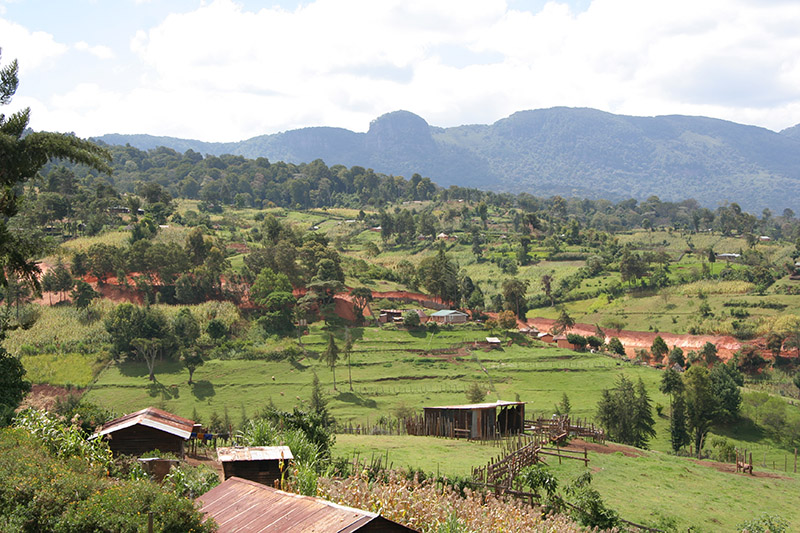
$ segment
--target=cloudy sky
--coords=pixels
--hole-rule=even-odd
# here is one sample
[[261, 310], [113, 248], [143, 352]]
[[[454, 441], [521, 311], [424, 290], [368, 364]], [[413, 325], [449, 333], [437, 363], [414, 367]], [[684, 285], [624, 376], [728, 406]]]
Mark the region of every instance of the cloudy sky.
[[74, 131], [83, 137], [108, 133], [144, 133], [229, 142], [305, 126], [337, 126], [364, 132], [378, 115], [400, 109], [412, 111], [438, 127], [493, 122], [519, 110], [558, 106], [591, 107], [615, 113], [647, 116], [669, 114], [705, 115], [780, 130], [800, 122], [800, 2], [793, 0], [317, 0], [307, 1], [275, 0], [0, 0], [0, 45], [3, 65], [15, 58], [20, 62], [20, 88], [8, 111], [31, 106], [35, 130]]

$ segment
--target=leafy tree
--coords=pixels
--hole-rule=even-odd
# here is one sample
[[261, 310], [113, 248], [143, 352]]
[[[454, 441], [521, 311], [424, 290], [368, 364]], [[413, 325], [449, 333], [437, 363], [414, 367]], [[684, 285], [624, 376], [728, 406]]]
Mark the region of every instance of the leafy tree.
[[263, 267], [257, 276], [250, 290], [250, 299], [259, 306], [266, 306], [270, 295], [275, 292], [279, 292], [292, 293], [292, 287], [287, 275], [281, 272], [275, 273], [270, 267]]
[[440, 246], [435, 256], [426, 258], [421, 261], [417, 270], [419, 278], [423, 286], [433, 295], [440, 298], [444, 303], [453, 304], [460, 300], [460, 289], [458, 279], [458, 269], [456, 264], [449, 259], [445, 253], [444, 247]]
[[684, 385], [680, 373], [672, 368], [668, 368], [663, 372], [659, 388], [662, 393], [670, 396], [670, 404], [672, 409], [675, 396], [682, 393], [684, 389]]
[[336, 364], [339, 358], [339, 349], [336, 344], [335, 339], [332, 333], [328, 333], [328, 342], [325, 350], [323, 353], [323, 359], [332, 371], [333, 375], [333, 380], [334, 390], [338, 390], [336, 386], [335, 371]]
[[796, 388], [800, 389], [800, 371], [799, 371], [794, 374], [792, 381]]
[[678, 346], [674, 346], [669, 353], [668, 360], [671, 366], [677, 364], [683, 368], [686, 364], [683, 350]]
[[700, 353], [707, 366], [711, 366], [716, 363], [719, 359], [717, 352], [717, 346], [710, 342], [706, 342], [702, 348]]
[[568, 342], [573, 345], [579, 350], [584, 350], [587, 343], [587, 339], [583, 336], [578, 334], [570, 333], [566, 336]]
[[772, 331], [767, 337], [766, 341], [766, 345], [767, 349], [771, 351], [774, 357], [777, 359], [780, 353], [783, 346], [784, 337], [778, 333]]
[[683, 394], [678, 393], [672, 402], [672, 406], [670, 424], [670, 435], [672, 448], [675, 453], [691, 442], [691, 438], [686, 426], [686, 406]]
[[[13, 273], [38, 289], [39, 283], [37, 276], [40, 270], [36, 263], [30, 260], [26, 253], [25, 237], [8, 230], [9, 218], [17, 214], [20, 200], [19, 185], [35, 177], [41, 168], [51, 159], [60, 159], [85, 165], [103, 172], [111, 172], [108, 163], [110, 157], [109, 153], [95, 144], [72, 135], [46, 132], [31, 132], [27, 129], [30, 118], [30, 107], [8, 116], [0, 114], [0, 216], [0, 284], [6, 285], [6, 273]], [[0, 69], [0, 106], [9, 104], [18, 87], [18, 64], [16, 60]]]
[[5, 338], [6, 325], [2, 322], [0, 325], [0, 425], [7, 425], [14, 413], [15, 409], [23, 399], [26, 393], [31, 390], [31, 383], [25, 380], [24, 377], [26, 372], [22, 364], [19, 360], [8, 353], [2, 346], [2, 342]]
[[205, 362], [200, 351], [196, 349], [184, 349], [180, 358], [182, 363], [189, 373], [188, 385], [192, 385], [193, 374], [198, 367], [202, 366]]
[[734, 359], [739, 370], [744, 373], [753, 374], [762, 370], [768, 363], [761, 355], [759, 350], [757, 347], [750, 345], [746, 345], [734, 354]]
[[363, 319], [363, 311], [368, 304], [373, 300], [372, 291], [367, 287], [356, 287], [350, 290], [350, 295], [353, 302], [356, 315], [360, 323]]
[[742, 374], [736, 367], [735, 361], [732, 360], [726, 364], [715, 365], [708, 374], [711, 381], [712, 395], [716, 402], [716, 409], [715, 420], [723, 421], [731, 421], [738, 417], [742, 401], [741, 393], [739, 387], [744, 384], [744, 379]]
[[499, 326], [503, 329], [507, 330], [515, 328], [517, 324], [517, 317], [512, 310], [507, 310], [500, 313], [499, 314], [497, 319]]
[[166, 320], [161, 312], [153, 308], [147, 308], [128, 303], [122, 303], [110, 312], [105, 322], [105, 327], [111, 338], [113, 352], [118, 355], [134, 355], [136, 351], [132, 344], [133, 339], [140, 338], [148, 339], [157, 338], [166, 340], [171, 334]]
[[212, 339], [217, 340], [222, 339], [227, 336], [228, 332], [228, 328], [222, 320], [218, 319], [211, 319], [207, 325], [206, 331]]
[[703, 447], [704, 439], [710, 429], [715, 417], [716, 405], [713, 395], [708, 369], [696, 365], [689, 368], [683, 375], [687, 408], [687, 428], [692, 436], [695, 452], [699, 456]]
[[41, 279], [41, 288], [43, 292], [51, 293], [48, 295], [49, 299], [49, 303], [52, 307], [52, 292], [57, 292], [57, 283], [56, 276], [53, 270], [51, 269], [44, 273]]
[[612, 337], [609, 341], [608, 345], [610, 350], [615, 353], [621, 356], [625, 356], [625, 350], [623, 345], [620, 340], [616, 337]]
[[348, 375], [349, 379], [350, 391], [353, 391], [352, 379], [351, 364], [351, 357], [353, 346], [353, 340], [349, 328], [345, 328], [345, 340], [344, 353], [347, 359], [348, 369]]
[[465, 392], [468, 402], [472, 404], [479, 403], [483, 402], [486, 396], [486, 392], [483, 387], [482, 388], [478, 382], [472, 382]]
[[415, 328], [419, 326], [421, 322], [419, 316], [417, 312], [413, 310], [408, 310], [403, 315], [403, 325], [410, 328]]
[[319, 379], [316, 373], [314, 372], [312, 382], [312, 389], [310, 401], [310, 407], [314, 413], [318, 413], [327, 412], [327, 402], [323, 394]]
[[188, 308], [183, 308], [172, 320], [171, 327], [177, 341], [185, 347], [189, 347], [193, 345], [200, 336], [201, 332], [199, 323], [192, 313]]
[[654, 340], [651, 347], [651, 352], [656, 361], [657, 362], [661, 362], [668, 353], [669, 349], [662, 337], [659, 335], [657, 335]]
[[524, 320], [528, 309], [527, 306], [526, 294], [529, 282], [526, 280], [521, 280], [514, 278], [503, 280], [502, 288], [503, 297], [505, 302], [506, 308], [514, 312], [519, 319]]
[[70, 296], [74, 304], [77, 309], [85, 309], [90, 305], [92, 301], [101, 295], [93, 289], [90, 284], [82, 280], [78, 280], [73, 291], [71, 292]]
[[155, 381], [154, 369], [156, 358], [160, 355], [165, 343], [163, 339], [153, 338], [136, 338], [131, 341], [131, 345], [135, 348], [136, 352], [145, 362], [148, 369], [150, 381]]
[[600, 337], [596, 335], [593, 335], [586, 337], [586, 342], [591, 348], [596, 350], [600, 348], [604, 343], [603, 337]]
[[600, 402], [598, 404], [598, 419], [601, 425], [605, 428], [610, 439], [614, 441], [639, 447], [646, 447], [649, 439], [655, 435], [654, 423], [650, 406], [650, 400], [644, 385], [640, 380], [636, 387], [622, 374], [617, 380], [613, 389], [603, 390]]
[[553, 326], [553, 333], [558, 334], [562, 333], [574, 326], [575, 322], [573, 318], [567, 313], [566, 309], [561, 309], [559, 316], [556, 320]]
[[546, 296], [550, 302], [551, 307], [555, 305], [555, 301], [553, 297], [552, 286], [553, 276], [546, 274], [541, 277], [541, 285], [544, 292]]
[[559, 403], [555, 405], [555, 413], [560, 416], [560, 415], [569, 416], [571, 409], [571, 403], [568, 396], [566, 392], [562, 393], [562, 398]]

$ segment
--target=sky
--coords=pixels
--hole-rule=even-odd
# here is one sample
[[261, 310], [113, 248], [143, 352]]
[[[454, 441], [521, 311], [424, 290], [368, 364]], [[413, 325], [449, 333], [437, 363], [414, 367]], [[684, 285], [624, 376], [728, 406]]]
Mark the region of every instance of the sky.
[[267, 0], [0, 0], [0, 65], [18, 59], [21, 83], [13, 102], [1, 110], [5, 114], [30, 106], [32, 127], [37, 130], [72, 132], [84, 137], [113, 133], [162, 135], [209, 141], [238, 141], [259, 135], [312, 126], [334, 126], [362, 132], [380, 115], [402, 109], [416, 113], [432, 125], [490, 124], [517, 111], [561, 106], [594, 108], [613, 113], [643, 116], [676, 114], [709, 116], [779, 131], [800, 122], [800, 2], [791, 0]]

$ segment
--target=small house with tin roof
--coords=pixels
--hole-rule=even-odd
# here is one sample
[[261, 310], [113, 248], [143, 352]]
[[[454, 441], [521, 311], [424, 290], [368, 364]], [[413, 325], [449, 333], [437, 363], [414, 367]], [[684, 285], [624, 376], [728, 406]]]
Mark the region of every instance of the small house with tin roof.
[[319, 498], [285, 492], [251, 481], [233, 476], [196, 499], [202, 513], [216, 522], [219, 533], [299, 533], [304, 532], [327, 533], [413, 533], [415, 530], [390, 520], [378, 514], [338, 504]]
[[112, 452], [116, 455], [121, 454], [139, 456], [153, 450], [172, 453], [182, 459], [185, 452], [185, 443], [191, 436], [194, 425], [193, 421], [153, 407], [147, 408], [118, 418], [104, 424], [94, 437], [106, 439]]
[[235, 476], [269, 486], [274, 486], [276, 481], [280, 480], [284, 472], [288, 471], [288, 462], [294, 459], [289, 446], [238, 447], [217, 447], [217, 457], [223, 468], [224, 480]]
[[455, 310], [443, 309], [431, 314], [429, 317], [433, 321], [444, 324], [461, 323], [466, 323], [468, 318], [468, 314]]

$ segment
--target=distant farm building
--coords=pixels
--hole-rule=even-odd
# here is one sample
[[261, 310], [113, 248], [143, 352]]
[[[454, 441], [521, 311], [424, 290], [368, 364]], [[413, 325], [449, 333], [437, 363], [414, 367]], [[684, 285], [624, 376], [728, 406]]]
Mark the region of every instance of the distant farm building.
[[294, 458], [288, 446], [272, 446], [270, 447], [226, 447], [217, 449], [217, 457], [223, 468], [224, 479], [238, 477], [269, 486], [274, 486], [275, 482], [280, 480], [283, 472], [288, 470], [288, 462]]
[[500, 339], [496, 337], [486, 337], [486, 342], [490, 348], [496, 349], [500, 349], [502, 346], [502, 344]]
[[257, 483], [236, 477], [232, 477], [198, 498], [197, 502], [201, 505], [200, 511], [217, 523], [219, 533], [241, 533], [248, 532], [271, 533], [299, 533], [304, 532], [327, 533], [349, 533], [353, 532], [372, 533], [404, 533], [416, 531], [374, 513], [340, 505], [318, 498], [285, 492]]
[[728, 261], [738, 261], [740, 257], [740, 254], [736, 253], [717, 253], [719, 254], [715, 254], [716, 259], [718, 259]]
[[424, 407], [424, 433], [428, 435], [455, 438], [461, 437], [480, 440], [522, 433], [524, 429], [525, 402], [498, 401], [494, 403], [485, 403], [447, 406], [429, 407]]
[[537, 339], [540, 341], [547, 343], [552, 343], [554, 338], [553, 334], [546, 332], [539, 332], [537, 335]]
[[553, 340], [559, 348], [574, 350], [578, 350], [579, 347], [569, 342], [566, 335], [559, 335], [554, 337], [553, 336]]
[[443, 309], [430, 315], [430, 320], [443, 324], [462, 323], [466, 323], [468, 318], [467, 314], [460, 311]]
[[139, 456], [153, 450], [172, 453], [181, 458], [184, 458], [184, 445], [191, 436], [195, 422], [153, 407], [149, 407], [131, 414], [126, 415], [106, 423], [94, 436], [108, 440], [110, 448], [115, 455], [125, 454]]

